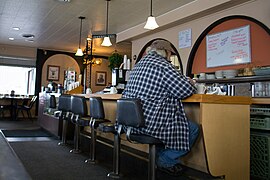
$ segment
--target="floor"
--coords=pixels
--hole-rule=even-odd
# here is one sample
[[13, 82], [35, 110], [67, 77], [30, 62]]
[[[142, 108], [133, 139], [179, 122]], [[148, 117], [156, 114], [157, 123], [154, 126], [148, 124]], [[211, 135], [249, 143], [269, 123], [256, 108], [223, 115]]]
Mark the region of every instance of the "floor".
[[[33, 179], [72, 179], [76, 180], [89, 179], [89, 172], [92, 179], [107, 179], [106, 174], [112, 170], [112, 149], [104, 145], [100, 144], [97, 145], [97, 155], [99, 163], [94, 166], [84, 165], [83, 160], [89, 157], [88, 152], [74, 155], [69, 153], [69, 151], [72, 147], [72, 145], [65, 147], [61, 147], [57, 146], [58, 139], [54, 137], [17, 137], [13, 138], [7, 138], [7, 139], [18, 156], [29, 172]], [[140, 180], [147, 179], [147, 162], [124, 153], [121, 153], [121, 172], [125, 175], [119, 179], [129, 179]], [[185, 172], [180, 177], [174, 177], [162, 172], [157, 171], [157, 179], [164, 180], [164, 179], [199, 180], [221, 179], [212, 177], [209, 175], [189, 168], [185, 168]], [[26, 120], [11, 121], [11, 120], [0, 120], [0, 130], [30, 129], [28, 130], [40, 128], [36, 120], [32, 121]], [[66, 164], [77, 164], [71, 168], [70, 166], [63, 166]], [[79, 166], [80, 176], [78, 176], [78, 172], [75, 171]], [[64, 170], [65, 168], [65, 173], [59, 172]], [[60, 169], [59, 163], [62, 162]]]

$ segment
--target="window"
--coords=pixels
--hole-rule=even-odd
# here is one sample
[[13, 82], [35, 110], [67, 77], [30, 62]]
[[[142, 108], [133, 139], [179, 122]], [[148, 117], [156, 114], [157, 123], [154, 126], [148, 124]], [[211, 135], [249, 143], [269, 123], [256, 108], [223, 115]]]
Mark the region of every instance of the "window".
[[24, 95], [28, 94], [30, 95], [34, 95], [35, 87], [36, 68], [30, 67], [24, 67], [4, 66], [0, 66], [0, 94], [10, 94], [11, 90], [14, 90], [16, 95], [17, 94]]

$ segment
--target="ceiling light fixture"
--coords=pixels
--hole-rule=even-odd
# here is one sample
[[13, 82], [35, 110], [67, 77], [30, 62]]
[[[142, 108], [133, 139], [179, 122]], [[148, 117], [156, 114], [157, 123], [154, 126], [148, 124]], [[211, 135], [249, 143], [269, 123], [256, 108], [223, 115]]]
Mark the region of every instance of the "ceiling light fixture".
[[66, 2], [66, 3], [71, 1], [69, 0], [57, 0], [61, 2]]
[[75, 56], [83, 56], [83, 52], [81, 48], [81, 39], [82, 25], [82, 20], [86, 18], [81, 16], [78, 18], [81, 20], [80, 25], [80, 30], [79, 39], [80, 37], [79, 42], [79, 48], [78, 48], [76, 53]]
[[22, 37], [27, 38], [33, 38], [36, 37], [32, 34], [22, 34]]
[[107, 13], [106, 22], [106, 36], [105, 36], [101, 45], [102, 46], [111, 46], [112, 44], [110, 40], [110, 38], [108, 34], [108, 21], [109, 7], [109, 1], [111, 0], [106, 0], [107, 3], [106, 4]]
[[9, 40], [13, 41], [14, 39], [15, 38], [12, 37], [8, 38]]
[[21, 29], [18, 27], [13, 27], [12, 29], [16, 31], [19, 31]]
[[152, 9], [153, 11], [152, 7], [152, 3], [153, 5], [152, 0], [150, 0], [150, 15], [147, 19], [147, 21], [144, 27], [144, 29], [147, 29], [152, 30], [158, 28], [159, 26], [156, 21], [154, 15], [153, 17]]

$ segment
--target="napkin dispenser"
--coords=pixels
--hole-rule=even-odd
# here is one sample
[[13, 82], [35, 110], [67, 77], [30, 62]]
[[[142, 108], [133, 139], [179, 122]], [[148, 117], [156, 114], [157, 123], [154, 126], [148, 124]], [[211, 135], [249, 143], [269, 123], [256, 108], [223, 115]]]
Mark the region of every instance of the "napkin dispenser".
[[268, 81], [266, 82], [254, 82], [254, 84], [252, 86], [252, 97], [270, 97], [270, 82]]

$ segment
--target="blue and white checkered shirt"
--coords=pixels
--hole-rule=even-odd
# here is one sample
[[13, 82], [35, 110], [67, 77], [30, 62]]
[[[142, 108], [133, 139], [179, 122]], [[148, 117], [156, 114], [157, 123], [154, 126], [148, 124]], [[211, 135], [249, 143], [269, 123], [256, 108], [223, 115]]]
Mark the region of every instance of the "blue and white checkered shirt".
[[174, 66], [164, 58], [154, 52], [152, 52], [144, 57], [136, 64], [131, 72], [129, 80], [123, 93], [123, 98], [140, 98], [143, 106], [145, 122], [145, 127], [141, 128], [133, 128], [132, 133], [140, 133], [149, 135], [159, 139], [165, 144], [166, 148], [177, 150], [189, 150], [189, 133], [188, 124], [181, 100], [191, 96], [195, 91], [195, 87], [190, 84], [189, 80], [173, 67]]

